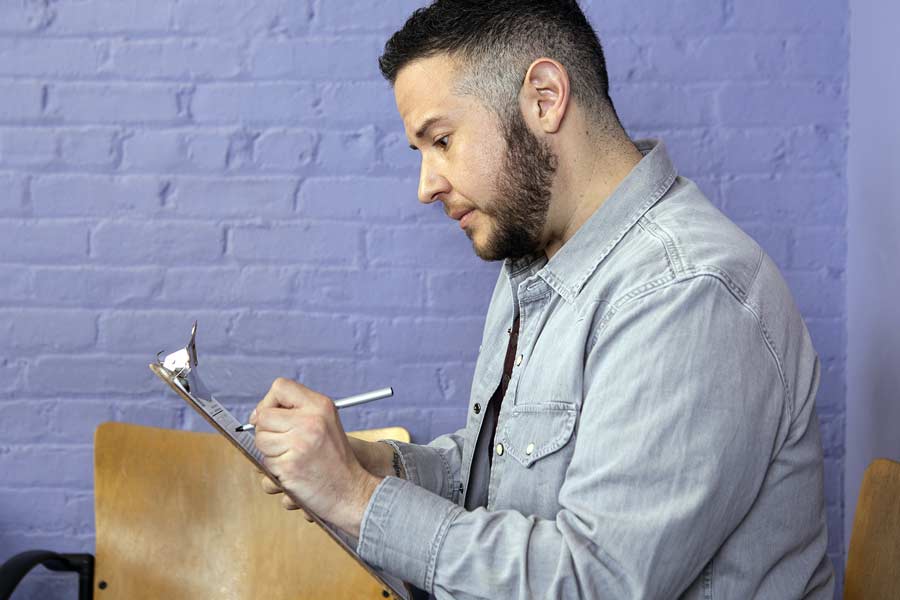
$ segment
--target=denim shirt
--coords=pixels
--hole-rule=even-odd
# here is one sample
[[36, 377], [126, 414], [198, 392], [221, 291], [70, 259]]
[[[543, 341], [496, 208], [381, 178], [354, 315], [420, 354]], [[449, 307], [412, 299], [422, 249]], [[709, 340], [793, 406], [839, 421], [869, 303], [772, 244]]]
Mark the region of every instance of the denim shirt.
[[[638, 142], [644, 159], [549, 262], [544, 255], [504, 263], [488, 311], [464, 429], [422, 445], [396, 443], [408, 478], [386, 477], [375, 490], [364, 515], [357, 548], [363, 559], [440, 598], [766, 598], [833, 598], [834, 577], [828, 556], [823, 484], [823, 458], [814, 406], [820, 366], [805, 325], [776, 266], [752, 239], [718, 211], [690, 180], [677, 176], [662, 142]], [[487, 404], [500, 380], [510, 325], [520, 315], [518, 353], [499, 416], [492, 465], [488, 465], [487, 439], [493, 426]]]

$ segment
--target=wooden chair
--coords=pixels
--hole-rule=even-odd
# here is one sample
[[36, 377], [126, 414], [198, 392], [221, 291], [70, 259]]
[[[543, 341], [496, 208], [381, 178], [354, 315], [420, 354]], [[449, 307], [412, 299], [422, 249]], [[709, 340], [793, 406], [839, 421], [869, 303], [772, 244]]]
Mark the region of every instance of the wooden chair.
[[844, 600], [863, 600], [900, 597], [900, 463], [884, 459], [877, 459], [871, 463], [865, 472], [855, 513], [845, 577]]
[[[277, 498], [262, 493], [256, 469], [219, 434], [178, 431], [118, 423], [103, 423], [95, 433], [95, 482], [96, 560], [93, 579], [93, 595], [103, 599], [189, 599], [206, 598], [239, 599], [367, 598], [383, 600], [387, 593], [361, 566], [345, 554], [317, 525], [306, 522], [299, 511], [285, 511]], [[409, 441], [409, 434], [401, 427], [350, 433], [366, 440], [391, 439]]]

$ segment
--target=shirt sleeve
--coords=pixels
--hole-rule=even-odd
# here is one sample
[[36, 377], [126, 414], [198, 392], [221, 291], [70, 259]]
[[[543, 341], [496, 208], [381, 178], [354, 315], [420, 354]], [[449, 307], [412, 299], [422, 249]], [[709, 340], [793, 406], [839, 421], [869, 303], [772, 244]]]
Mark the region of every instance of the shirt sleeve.
[[458, 499], [460, 487], [461, 459], [465, 433], [465, 429], [461, 429], [456, 432], [440, 436], [427, 445], [420, 445], [400, 442], [393, 440], [384, 440], [398, 453], [408, 481], [431, 492], [454, 502]]
[[397, 478], [386, 478], [374, 492], [362, 521], [358, 550], [366, 560], [441, 598], [513, 598], [655, 598], [679, 596], [701, 571], [752, 506], [788, 419], [781, 371], [758, 318], [717, 279], [705, 275], [664, 285], [624, 304], [604, 325], [586, 360], [584, 395], [573, 456], [559, 495], [560, 510], [552, 521], [509, 510], [466, 510], [445, 499]]

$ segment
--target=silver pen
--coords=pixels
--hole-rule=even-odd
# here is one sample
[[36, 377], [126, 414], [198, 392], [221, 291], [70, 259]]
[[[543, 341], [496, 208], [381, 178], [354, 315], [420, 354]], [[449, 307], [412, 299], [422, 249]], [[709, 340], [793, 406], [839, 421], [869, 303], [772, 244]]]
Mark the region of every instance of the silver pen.
[[[334, 405], [339, 409], [358, 405], [389, 397], [393, 395], [393, 391], [392, 387], [387, 387], [335, 400]], [[242, 432], [253, 431], [255, 428], [253, 424], [248, 423], [235, 428], [235, 432]]]

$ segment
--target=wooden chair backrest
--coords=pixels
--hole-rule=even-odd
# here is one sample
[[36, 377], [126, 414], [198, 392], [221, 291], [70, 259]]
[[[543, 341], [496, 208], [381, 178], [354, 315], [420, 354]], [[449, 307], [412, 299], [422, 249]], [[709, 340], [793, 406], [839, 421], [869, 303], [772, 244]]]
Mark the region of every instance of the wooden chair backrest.
[[855, 600], [879, 598], [896, 598], [900, 592], [900, 463], [884, 459], [877, 459], [871, 463], [865, 472], [855, 513], [845, 577], [844, 600]]
[[[285, 511], [278, 497], [262, 493], [258, 473], [250, 462], [217, 433], [199, 433], [146, 427], [123, 423], [103, 423], [95, 433], [95, 476], [96, 566], [94, 592], [97, 599], [233, 599], [264, 598], [268, 600], [340, 598], [383, 599], [383, 587], [347, 555], [316, 525], [306, 522], [299, 511]], [[368, 440], [387, 439], [409, 440], [409, 434], [402, 427], [351, 433]]]

